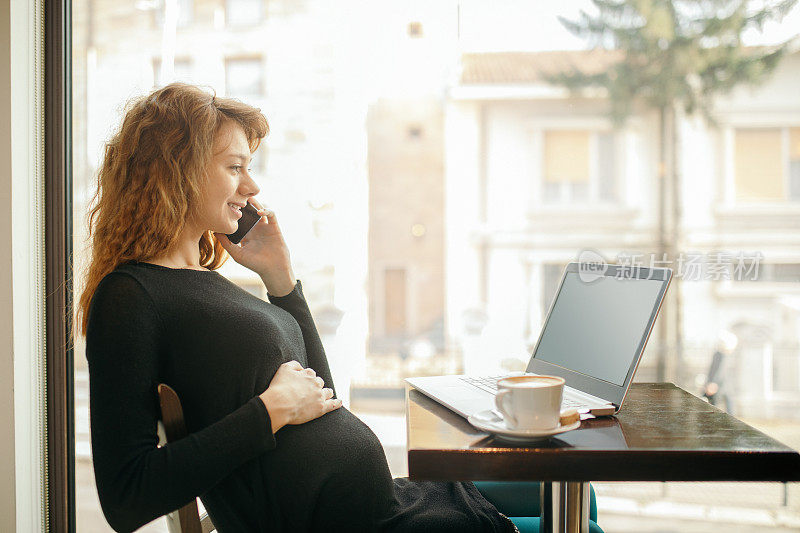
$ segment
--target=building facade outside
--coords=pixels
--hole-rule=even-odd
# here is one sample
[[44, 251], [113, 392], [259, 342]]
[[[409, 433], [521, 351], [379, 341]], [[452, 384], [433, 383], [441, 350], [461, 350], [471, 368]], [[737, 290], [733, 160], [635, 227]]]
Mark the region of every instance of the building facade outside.
[[[464, 340], [466, 370], [497, 373], [506, 358], [506, 369], [524, 367], [560, 278], [562, 266], [591, 251], [614, 263], [673, 267], [677, 279], [658, 319], [661, 327], [674, 327], [675, 291], [680, 289], [683, 343], [663, 345], [655, 334], [651, 337], [636, 378], [654, 380], [658, 349], [667, 352], [667, 379], [698, 393], [722, 331], [734, 332], [740, 342], [727, 361], [730, 374], [726, 384], [735, 395], [733, 411], [744, 416], [784, 416], [800, 403], [799, 342], [797, 295], [800, 278], [800, 101], [794, 83], [800, 73], [800, 53], [793, 51], [763, 86], [739, 89], [716, 103], [716, 128], [695, 117], [681, 115], [678, 123], [681, 215], [677, 258], [658, 257], [658, 130], [656, 113], [641, 108], [619, 129], [610, 124], [604, 95], [577, 97], [542, 80], [542, 73], [572, 67], [597, 68], [609, 55], [595, 52], [465, 54], [459, 80], [450, 88], [445, 115], [447, 338]], [[463, 336], [474, 316], [482, 316], [485, 324], [479, 335]], [[478, 214], [466, 225], [463, 212]]]

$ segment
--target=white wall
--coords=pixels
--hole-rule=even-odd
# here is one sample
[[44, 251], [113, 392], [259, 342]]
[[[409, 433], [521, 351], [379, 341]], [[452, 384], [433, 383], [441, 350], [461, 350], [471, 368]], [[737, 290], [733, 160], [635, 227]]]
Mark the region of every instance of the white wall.
[[[42, 461], [41, 404], [39, 397], [41, 369], [38, 364], [42, 355], [43, 300], [41, 269], [43, 264], [41, 231], [43, 202], [35, 158], [41, 158], [42, 148], [37, 141], [37, 116], [34, 112], [35, 99], [44, 93], [35, 86], [42, 79], [34, 74], [35, 46], [34, 37], [40, 28], [42, 1], [30, 3], [0, 0], [0, 248], [4, 253], [0, 255], [0, 423], [0, 435], [0, 532], [34, 532], [43, 530], [43, 510], [41, 478]], [[39, 17], [30, 16], [36, 10]]]

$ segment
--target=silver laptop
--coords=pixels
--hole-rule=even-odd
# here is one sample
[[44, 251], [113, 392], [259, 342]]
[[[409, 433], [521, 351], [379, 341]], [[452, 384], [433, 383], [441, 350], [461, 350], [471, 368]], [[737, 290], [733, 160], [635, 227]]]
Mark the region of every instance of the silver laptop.
[[[576, 408], [583, 414], [612, 414], [618, 412], [625, 398], [672, 277], [672, 269], [574, 262], [566, 266], [525, 373], [561, 376], [566, 380], [562, 408]], [[496, 381], [504, 376], [480, 376], [450, 375], [442, 376], [407, 378], [406, 381], [421, 392], [465, 417], [495, 408]]]

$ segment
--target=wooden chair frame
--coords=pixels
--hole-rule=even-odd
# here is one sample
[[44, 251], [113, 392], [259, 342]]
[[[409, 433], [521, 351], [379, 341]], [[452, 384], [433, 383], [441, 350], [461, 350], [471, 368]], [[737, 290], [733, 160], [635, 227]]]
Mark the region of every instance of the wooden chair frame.
[[[158, 430], [160, 439], [159, 446], [185, 437], [187, 433], [181, 404], [178, 396], [174, 389], [161, 382], [158, 386], [159, 401], [161, 412], [161, 419], [158, 423]], [[201, 516], [198, 510], [196, 498], [181, 508], [166, 515], [167, 523], [170, 533], [209, 533], [216, 530], [208, 514], [204, 512]]]

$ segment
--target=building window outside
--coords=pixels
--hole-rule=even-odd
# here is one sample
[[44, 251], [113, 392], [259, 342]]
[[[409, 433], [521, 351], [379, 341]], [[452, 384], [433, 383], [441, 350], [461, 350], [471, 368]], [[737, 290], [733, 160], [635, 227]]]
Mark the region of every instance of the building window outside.
[[412, 38], [419, 38], [423, 37], [423, 32], [422, 23], [418, 21], [413, 21], [408, 24], [407, 29], [408, 36]]
[[192, 82], [191, 68], [191, 60], [184, 58], [174, 60], [173, 65], [174, 74], [171, 79], [165, 80], [161, 80], [161, 71], [162, 61], [160, 57], [153, 58], [153, 72], [154, 86], [159, 87], [167, 84], [173, 81], [181, 81]]
[[773, 201], [800, 200], [800, 126], [790, 128], [738, 128], [734, 131], [733, 164], [735, 195], [736, 201]]
[[542, 199], [546, 203], [597, 202], [612, 202], [617, 199], [616, 186], [616, 146], [614, 133], [609, 131], [575, 130], [546, 130], [543, 135], [542, 164]]
[[[178, 14], [177, 23], [177, 27], [181, 28], [189, 26], [193, 22], [194, 0], [177, 0]], [[165, 0], [158, 0], [158, 7], [153, 11], [154, 15], [154, 23], [157, 28], [161, 28], [164, 23]]]
[[401, 337], [407, 333], [407, 300], [406, 296], [407, 292], [407, 274], [405, 268], [386, 268], [384, 271], [384, 336], [392, 336]]
[[226, 25], [234, 26], [251, 25], [255, 25], [262, 21], [264, 14], [263, 0], [225, 0], [225, 19]]
[[237, 98], [261, 98], [264, 92], [263, 75], [263, 66], [261, 58], [232, 58], [225, 61], [225, 84], [227, 96]]

